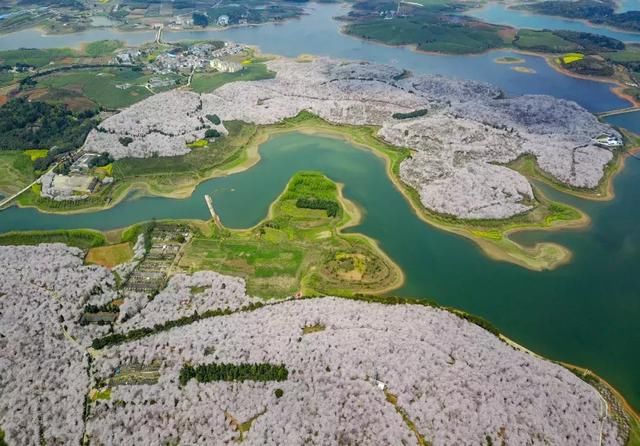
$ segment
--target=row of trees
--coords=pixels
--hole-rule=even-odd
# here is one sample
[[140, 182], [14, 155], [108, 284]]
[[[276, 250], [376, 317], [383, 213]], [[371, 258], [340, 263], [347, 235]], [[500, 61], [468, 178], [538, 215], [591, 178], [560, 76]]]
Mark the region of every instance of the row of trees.
[[200, 314], [196, 312], [189, 316], [156, 324], [152, 327], [145, 327], [129, 331], [125, 333], [114, 333], [93, 340], [92, 347], [97, 350], [102, 348], [136, 340], [164, 331], [177, 327], [189, 325], [200, 320], [215, 317], [228, 315], [238, 311], [253, 311], [263, 306], [262, 302], [255, 302], [243, 307], [238, 310], [234, 310], [229, 308], [213, 309]]
[[283, 365], [275, 365], [268, 363], [249, 363], [241, 364], [219, 363], [212, 363], [203, 365], [193, 366], [185, 364], [180, 371], [179, 380], [182, 386], [186, 385], [193, 378], [202, 383], [216, 381], [285, 381], [288, 377], [288, 369]]
[[399, 112], [392, 115], [393, 118], [398, 120], [414, 118], [424, 116], [428, 113], [428, 109], [421, 109], [405, 113]]
[[315, 209], [323, 209], [327, 211], [327, 216], [332, 217], [336, 217], [340, 209], [339, 205], [336, 201], [332, 200], [321, 199], [311, 198], [299, 198], [296, 202], [296, 207], [300, 208]]
[[90, 304], [85, 305], [85, 313], [102, 313], [100, 312], [118, 313], [120, 307], [110, 302], [102, 305]]

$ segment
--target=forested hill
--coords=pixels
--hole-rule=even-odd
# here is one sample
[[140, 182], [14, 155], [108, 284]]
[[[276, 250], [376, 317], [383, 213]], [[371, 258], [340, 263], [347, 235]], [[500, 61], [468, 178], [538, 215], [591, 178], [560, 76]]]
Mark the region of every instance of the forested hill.
[[576, 19], [583, 19], [588, 20], [594, 23], [599, 23], [624, 29], [635, 31], [640, 31], [640, 11], [629, 11], [617, 14], [615, 11], [615, 4], [609, 0], [577, 0], [573, 1], [559, 0], [549, 0], [538, 3], [534, 3], [526, 6], [527, 9], [542, 14], [559, 16]]
[[22, 98], [9, 102], [0, 108], [0, 150], [8, 150], [42, 148], [48, 149], [56, 146], [63, 150], [68, 150], [82, 145], [88, 133], [94, 127], [94, 111], [86, 111], [75, 115], [63, 105], [51, 104], [40, 102], [30, 102]]

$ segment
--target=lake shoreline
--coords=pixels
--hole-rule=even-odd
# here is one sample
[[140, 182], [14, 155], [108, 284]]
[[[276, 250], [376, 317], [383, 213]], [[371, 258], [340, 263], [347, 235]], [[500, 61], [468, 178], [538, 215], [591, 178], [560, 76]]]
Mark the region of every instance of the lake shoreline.
[[[362, 233], [357, 232], [353, 233], [347, 233], [343, 230], [350, 228], [355, 227], [361, 223], [363, 219], [363, 212], [357, 204], [345, 197], [343, 193], [344, 183], [336, 183], [337, 191], [337, 199], [348, 219], [336, 226], [336, 232], [339, 236], [344, 237], [357, 236], [363, 239], [374, 253], [382, 258], [394, 271], [397, 279], [388, 286], [372, 291], [363, 292], [362, 294], [374, 296], [377, 295], [383, 295], [400, 288], [406, 283], [406, 276], [404, 272], [400, 267], [379, 245], [379, 241]], [[275, 217], [275, 207], [281, 198], [286, 194], [289, 182], [282, 192], [270, 203], [267, 214], [264, 218], [251, 227], [245, 228], [225, 228], [234, 232], [242, 232], [254, 230]], [[303, 279], [300, 286], [304, 286]]]
[[[622, 92], [622, 89], [630, 87], [618, 80], [611, 78], [586, 76], [573, 73], [560, 67], [553, 63], [553, 58], [558, 57], [557, 54], [524, 50], [508, 46], [487, 49], [481, 52], [467, 53], [460, 54], [452, 53], [444, 53], [419, 49], [417, 44], [408, 44], [396, 45], [387, 43], [373, 39], [369, 39], [348, 33], [345, 30], [346, 25], [342, 25], [338, 31], [345, 36], [366, 42], [391, 48], [406, 48], [419, 54], [423, 54], [432, 56], [469, 57], [487, 55], [493, 52], [508, 51], [515, 53], [544, 59], [550, 67], [560, 74], [573, 78], [610, 84], [612, 84], [611, 93], [617, 97], [626, 101], [635, 106], [640, 107], [640, 100], [634, 98]], [[496, 58], [493, 63], [508, 65], [527, 62], [525, 61], [502, 62]], [[526, 74], [536, 74], [534, 71]]]
[[[511, 9], [522, 13], [526, 15], [537, 17], [549, 17], [583, 24], [588, 27], [595, 28], [592, 32], [594, 34], [598, 34], [598, 28], [613, 32], [618, 32], [632, 34], [640, 36], [640, 31], [628, 30], [604, 24], [600, 24], [592, 22], [586, 19], [571, 18], [557, 15], [553, 15], [534, 12], [526, 9], [522, 9], [512, 8], [510, 4], [505, 4], [506, 9]], [[474, 11], [479, 11], [487, 9], [491, 2], [489, 2], [479, 7], [470, 9], [464, 12], [467, 13]], [[486, 22], [486, 19], [473, 15], [469, 15], [477, 20], [481, 20]], [[503, 24], [502, 26], [515, 27], [511, 24]], [[620, 40], [625, 41], [621, 39]]]
[[536, 55], [543, 57], [549, 66], [556, 71], [562, 74], [573, 78], [610, 84], [612, 85], [611, 92], [618, 97], [627, 101], [635, 107], [640, 107], [640, 99], [635, 98], [623, 92], [623, 90], [632, 87], [625, 84], [621, 81], [612, 77], [592, 76], [583, 75], [571, 72], [570, 70], [565, 69], [553, 61], [559, 56], [557, 54], [545, 53], [532, 53], [524, 51], [517, 51], [523, 54]]
[[[52, 211], [47, 213], [60, 214], [76, 214], [97, 212], [112, 208], [137, 192], [143, 196], [158, 196], [167, 198], [184, 199], [191, 196], [199, 184], [208, 180], [245, 171], [256, 165], [261, 159], [259, 152], [260, 146], [276, 135], [293, 132], [330, 137], [344, 140], [355, 146], [369, 151], [385, 161], [387, 176], [396, 188], [408, 202], [417, 216], [426, 223], [439, 229], [456, 234], [474, 241], [488, 257], [494, 260], [510, 262], [531, 270], [538, 271], [555, 269], [570, 262], [572, 257], [571, 251], [558, 244], [552, 243], [540, 243], [527, 247], [514, 242], [509, 236], [521, 232], [535, 230], [553, 231], [571, 229], [584, 229], [589, 227], [590, 219], [584, 212], [571, 206], [568, 206], [579, 214], [579, 218], [567, 220], [554, 220], [546, 225], [540, 222], [519, 222], [513, 218], [498, 221], [489, 227], [481, 222], [466, 221], [445, 222], [442, 216], [426, 209], [422, 204], [417, 192], [401, 181], [395, 169], [404, 158], [402, 147], [392, 151], [391, 146], [377, 138], [372, 128], [331, 124], [312, 115], [288, 119], [280, 123], [258, 127], [240, 150], [241, 159], [228, 167], [222, 165], [212, 169], [208, 175], [194, 179], [190, 178], [179, 188], [169, 192], [156, 190], [138, 176], [131, 184], [124, 185], [118, 196], [105, 206], [70, 210], [60, 212]], [[539, 194], [539, 203], [544, 204], [550, 202], [543, 195]], [[364, 131], [369, 135], [365, 141], [362, 135], [358, 137], [355, 133]], [[610, 184], [617, 171], [604, 180]], [[30, 205], [24, 207], [38, 207]]]

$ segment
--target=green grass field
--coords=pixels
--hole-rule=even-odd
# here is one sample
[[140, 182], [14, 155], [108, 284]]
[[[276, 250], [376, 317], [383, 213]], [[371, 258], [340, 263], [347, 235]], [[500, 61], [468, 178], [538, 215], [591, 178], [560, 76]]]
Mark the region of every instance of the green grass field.
[[526, 50], [563, 53], [575, 51], [580, 49], [580, 46], [574, 43], [564, 39], [554, 34], [550, 31], [537, 31], [524, 29], [519, 31], [516, 38], [513, 43], [517, 48]]
[[123, 46], [123, 42], [115, 40], [102, 40], [98, 41], [91, 42], [85, 45], [82, 52], [90, 57], [98, 57], [110, 55]]
[[568, 64], [579, 61], [584, 59], [584, 54], [580, 53], [568, 53], [560, 57], [561, 62], [565, 64]]
[[97, 246], [90, 249], [87, 254], [85, 260], [86, 263], [100, 265], [108, 268], [112, 268], [129, 260], [133, 256], [133, 252], [129, 243], [125, 242], [123, 243], [106, 246]]
[[[212, 237], [196, 237], [187, 247], [179, 266], [187, 271], [209, 269], [246, 278], [249, 293], [266, 297], [281, 297], [290, 296], [301, 290], [306, 295], [321, 294], [350, 295], [356, 293], [372, 293], [400, 285], [401, 274], [395, 265], [381, 255], [368, 239], [356, 234], [342, 235], [338, 229], [356, 217], [345, 209], [346, 205], [353, 213], [355, 208], [341, 197], [336, 184], [321, 174], [312, 172], [299, 172], [291, 179], [285, 191], [272, 206], [268, 218], [256, 227], [246, 230], [217, 229]], [[300, 198], [330, 200], [340, 203], [340, 211], [331, 218], [325, 209], [300, 208], [297, 204]]]
[[112, 168], [113, 175], [119, 180], [141, 178], [159, 188], [174, 186], [181, 183], [185, 180], [192, 182], [194, 179], [207, 177], [212, 169], [217, 168], [222, 164], [240, 156], [243, 148], [247, 142], [255, 132], [257, 126], [237, 121], [226, 121], [224, 124], [230, 135], [215, 140], [204, 147], [194, 147], [189, 154], [173, 157], [161, 157], [142, 159], [125, 159], [114, 161]]
[[50, 49], [24, 49], [0, 51], [0, 63], [2, 64], [14, 66], [18, 63], [30, 65], [39, 68], [47, 65], [58, 60], [70, 57], [78, 57], [79, 55], [76, 51], [66, 48], [54, 48]]
[[30, 157], [31, 161], [34, 161], [40, 158], [46, 157], [48, 152], [48, 149], [28, 149], [24, 151], [25, 154]]
[[27, 232], [9, 232], [0, 234], [0, 245], [36, 245], [42, 243], [63, 243], [83, 249], [88, 249], [94, 247], [104, 245], [106, 238], [101, 232], [93, 230], [78, 229], [76, 230], [29, 231]]
[[640, 47], [633, 47], [629, 44], [626, 49], [619, 51], [607, 53], [604, 53], [604, 56], [609, 60], [619, 63], [625, 63], [640, 62]]
[[378, 19], [350, 24], [345, 27], [345, 31], [349, 34], [366, 39], [378, 41], [392, 45], [406, 45], [415, 44], [419, 50], [456, 54], [479, 53], [494, 48], [505, 46], [505, 40], [499, 35], [500, 27], [489, 25], [482, 27], [443, 23], [435, 16], [422, 14], [414, 18], [396, 18], [392, 20]]
[[0, 194], [7, 195], [11, 195], [17, 192], [32, 182], [35, 178], [33, 170], [33, 163], [30, 157], [22, 151], [0, 151]]
[[77, 96], [84, 96], [101, 106], [113, 109], [126, 107], [152, 95], [144, 86], [150, 77], [142, 72], [127, 68], [104, 68], [97, 70], [81, 70], [58, 73], [38, 79], [37, 88], [45, 88], [53, 90], [63, 90]]
[[192, 80], [191, 87], [193, 91], [200, 93], [206, 93], [211, 92], [227, 83], [238, 81], [249, 81], [267, 79], [275, 77], [275, 73], [268, 70], [264, 63], [253, 63], [245, 65], [243, 70], [235, 73], [196, 73]]

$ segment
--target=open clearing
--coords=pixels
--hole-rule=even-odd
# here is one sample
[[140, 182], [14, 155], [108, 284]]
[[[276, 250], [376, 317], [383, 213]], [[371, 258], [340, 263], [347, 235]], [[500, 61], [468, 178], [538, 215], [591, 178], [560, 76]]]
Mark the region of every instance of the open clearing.
[[31, 158], [22, 151], [0, 151], [0, 194], [9, 196], [17, 192], [32, 182], [35, 178], [33, 171], [33, 166]]
[[95, 264], [111, 268], [127, 261], [133, 256], [133, 252], [129, 243], [121, 243], [115, 245], [96, 247], [89, 250], [85, 259], [86, 263]]

